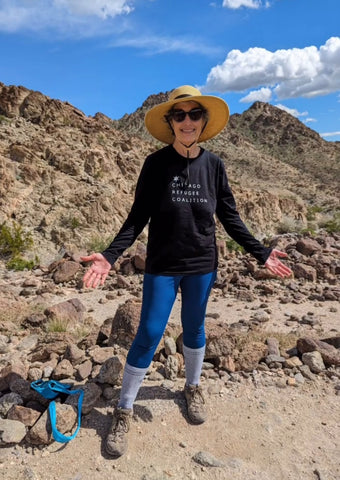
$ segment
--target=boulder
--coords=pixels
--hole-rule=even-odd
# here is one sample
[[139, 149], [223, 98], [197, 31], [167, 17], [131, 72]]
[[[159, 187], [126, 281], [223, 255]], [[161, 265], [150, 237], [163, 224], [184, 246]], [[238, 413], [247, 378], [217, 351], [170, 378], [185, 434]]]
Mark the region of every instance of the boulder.
[[170, 355], [175, 355], [177, 350], [176, 343], [173, 337], [169, 336], [165, 336], [164, 339], [164, 343], [165, 353], [167, 356]]
[[93, 362], [98, 364], [102, 364], [114, 355], [114, 348], [112, 347], [100, 347], [96, 345], [93, 348], [89, 349], [88, 353]]
[[275, 337], [270, 337], [266, 339], [266, 342], [268, 350], [268, 354], [271, 355], [271, 354], [276, 355], [280, 355], [280, 351], [279, 342]]
[[312, 351], [314, 352], [307, 352], [302, 354], [302, 360], [303, 364], [307, 365], [313, 373], [319, 373], [325, 370], [325, 365], [322, 358], [321, 353], [317, 351]]
[[127, 300], [125, 303], [119, 306], [113, 319], [108, 345], [111, 346], [117, 344], [125, 348], [129, 348], [137, 332], [140, 320], [141, 303], [134, 300]]
[[23, 401], [19, 394], [15, 393], [16, 392], [12, 392], [4, 395], [0, 398], [0, 416], [2, 417], [6, 417], [11, 408], [14, 406], [23, 404]]
[[41, 396], [38, 392], [31, 388], [31, 382], [27, 380], [21, 378], [17, 378], [11, 382], [11, 391], [19, 395], [25, 403], [31, 401], [37, 401], [44, 405], [45, 405], [49, 402], [45, 398]]
[[310, 238], [301, 238], [296, 244], [296, 249], [301, 253], [304, 255], [308, 256], [312, 255], [317, 252], [322, 250], [321, 246], [317, 241]]
[[57, 304], [47, 308], [44, 313], [48, 318], [50, 320], [64, 324], [68, 327], [73, 327], [77, 324], [82, 322], [83, 320], [84, 313], [86, 309], [82, 303], [76, 298], [75, 298]]
[[90, 360], [86, 360], [86, 361], [79, 365], [76, 369], [76, 373], [77, 379], [82, 380], [84, 380], [90, 376], [92, 371], [93, 365], [91, 361]]
[[179, 354], [177, 355], [168, 355], [165, 362], [164, 366], [165, 372], [165, 378], [171, 380], [176, 380], [181, 368], [181, 364], [179, 360]]
[[292, 269], [295, 277], [297, 278], [301, 278], [305, 279], [309, 281], [316, 282], [317, 277], [317, 273], [315, 268], [311, 266], [303, 264], [304, 263], [298, 263], [294, 265], [293, 264]]
[[26, 434], [26, 429], [24, 424], [20, 422], [15, 420], [5, 419], [0, 419], [0, 446], [4, 446], [21, 443]]
[[18, 378], [27, 379], [28, 373], [28, 366], [19, 361], [14, 362], [3, 368], [0, 372], [0, 392], [10, 389], [11, 382]]
[[85, 358], [85, 352], [81, 349], [75, 344], [71, 344], [66, 347], [66, 349], [63, 358], [68, 360], [71, 362], [73, 366], [77, 365], [83, 362]]
[[121, 355], [115, 355], [104, 362], [100, 369], [99, 373], [96, 379], [99, 383], [107, 383], [111, 385], [116, 385], [121, 383], [122, 378], [123, 374], [123, 370], [125, 363], [125, 358]]
[[252, 371], [257, 368], [258, 365], [262, 358], [266, 356], [268, 351], [267, 347], [264, 343], [260, 342], [249, 342], [244, 345], [238, 355], [235, 361], [236, 370], [240, 370], [248, 372]]
[[[54, 441], [52, 434], [52, 430], [50, 420], [48, 409], [47, 409], [35, 424], [29, 431], [26, 436], [27, 442], [34, 445], [48, 445]], [[77, 420], [77, 411], [73, 406], [66, 404], [61, 404], [56, 402], [56, 427], [60, 433], [65, 434], [72, 432], [72, 430]]]
[[79, 263], [72, 261], [64, 261], [66, 262], [61, 262], [56, 268], [53, 274], [53, 279], [56, 284], [68, 282], [74, 278], [76, 274], [80, 269], [81, 268]]
[[62, 359], [57, 365], [53, 372], [52, 377], [52, 378], [56, 380], [60, 380], [69, 378], [73, 376], [74, 369], [72, 364], [69, 360], [65, 359]]
[[[84, 391], [84, 394], [82, 406], [82, 414], [86, 415], [95, 407], [102, 393], [100, 386], [93, 382], [84, 385], [79, 388]], [[69, 395], [66, 400], [64, 404], [72, 405], [76, 410], [78, 407], [78, 399], [79, 395]]]
[[9, 411], [7, 417], [8, 419], [12, 420], [16, 420], [22, 423], [27, 427], [32, 427], [36, 422], [40, 416], [41, 414], [39, 411], [19, 405], [14, 405]]
[[309, 352], [317, 351], [320, 353], [324, 363], [327, 366], [332, 366], [330, 365], [339, 366], [340, 364], [340, 351], [336, 348], [328, 343], [320, 340], [309, 337], [303, 337], [298, 339], [297, 344], [298, 351], [302, 354]]

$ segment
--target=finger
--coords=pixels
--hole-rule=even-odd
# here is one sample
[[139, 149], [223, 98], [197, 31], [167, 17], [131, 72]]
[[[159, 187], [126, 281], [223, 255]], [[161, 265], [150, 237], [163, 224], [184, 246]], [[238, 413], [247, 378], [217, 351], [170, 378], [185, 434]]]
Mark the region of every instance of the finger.
[[88, 277], [84, 282], [85, 287], [87, 288], [91, 288], [92, 284], [90, 283], [92, 282], [90, 278]]
[[270, 263], [267, 266], [268, 269], [274, 274], [283, 278], [283, 277], [290, 276], [292, 272], [291, 271], [291, 270], [282, 263], [280, 262], [276, 264], [275, 265]]
[[292, 276], [292, 272], [293, 274], [292, 270], [288, 269], [284, 270], [284, 272], [285, 276], [289, 277]]
[[281, 268], [279, 269], [286, 272], [292, 272], [290, 268], [286, 265], [280, 261], [278, 259], [277, 267]]
[[285, 252], [275, 249], [274, 248], [273, 252], [276, 257], [280, 257], [284, 258], [288, 256], [289, 255]]
[[90, 277], [92, 273], [91, 269], [89, 270], [85, 273], [85, 274], [83, 278], [83, 282], [86, 283]]
[[89, 276], [88, 273], [86, 273], [83, 278], [83, 283], [86, 287], [87, 285], [88, 280]]
[[268, 266], [269, 271], [275, 275], [277, 275], [277, 271], [275, 267], [270, 266], [269, 268]]
[[283, 278], [285, 276], [283, 272], [278, 268], [274, 268], [273, 270], [272, 268], [272, 271], [275, 275], [280, 277]]
[[[86, 276], [87, 276], [85, 284], [87, 288], [93, 287], [93, 283], [95, 278], [96, 278], [96, 274], [90, 269], [87, 274]], [[85, 280], [85, 277], [84, 278]]]
[[93, 288], [96, 288], [100, 282], [101, 279], [101, 275], [99, 274], [97, 274], [94, 279], [93, 284]]
[[285, 272], [280, 269], [277, 269], [276, 275], [281, 276], [279, 277], [284, 278], [286, 276]]
[[292, 272], [291, 271], [289, 268], [283, 265], [282, 265], [278, 267], [278, 275], [282, 276], [280, 277], [285, 277], [290, 276]]
[[80, 259], [81, 261], [88, 262], [93, 260], [94, 255], [92, 254], [93, 255], [85, 256], [81, 256]]

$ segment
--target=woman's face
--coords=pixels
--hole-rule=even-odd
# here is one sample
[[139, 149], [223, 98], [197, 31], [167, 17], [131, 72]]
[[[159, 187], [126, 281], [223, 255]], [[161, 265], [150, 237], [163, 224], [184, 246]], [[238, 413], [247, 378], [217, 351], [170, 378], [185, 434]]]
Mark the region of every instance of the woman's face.
[[[190, 145], [197, 141], [201, 133], [203, 126], [205, 122], [203, 116], [198, 120], [191, 120], [187, 114], [182, 122], [176, 122], [173, 118], [170, 120], [176, 139], [180, 142], [185, 145]], [[200, 106], [197, 102], [191, 101], [177, 103], [174, 107], [174, 110], [181, 110], [187, 112], [195, 108], [200, 108]]]

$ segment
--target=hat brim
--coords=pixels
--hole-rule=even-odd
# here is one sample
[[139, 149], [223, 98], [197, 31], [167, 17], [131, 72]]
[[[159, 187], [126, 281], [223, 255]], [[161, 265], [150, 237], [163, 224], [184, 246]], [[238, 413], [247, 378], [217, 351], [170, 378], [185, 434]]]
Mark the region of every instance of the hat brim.
[[198, 95], [196, 96], [190, 96], [165, 102], [155, 106], [148, 111], [145, 116], [145, 125], [150, 134], [155, 138], [167, 144], [172, 144], [174, 140], [174, 136], [165, 118], [166, 115], [175, 104], [190, 101], [197, 102], [208, 111], [209, 118], [206, 126], [198, 139], [198, 143], [208, 140], [214, 137], [224, 129], [228, 122], [229, 118], [229, 108], [226, 102], [222, 99], [215, 96]]

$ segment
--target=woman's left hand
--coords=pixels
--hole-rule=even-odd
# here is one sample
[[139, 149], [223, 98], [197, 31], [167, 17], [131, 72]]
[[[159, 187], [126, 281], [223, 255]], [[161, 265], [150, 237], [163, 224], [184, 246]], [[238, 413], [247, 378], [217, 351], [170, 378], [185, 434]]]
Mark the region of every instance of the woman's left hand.
[[292, 272], [292, 270], [281, 262], [278, 257], [284, 258], [288, 256], [287, 255], [286, 253], [275, 249], [273, 249], [270, 255], [265, 263], [265, 267], [271, 271], [274, 274], [283, 278], [291, 276]]

